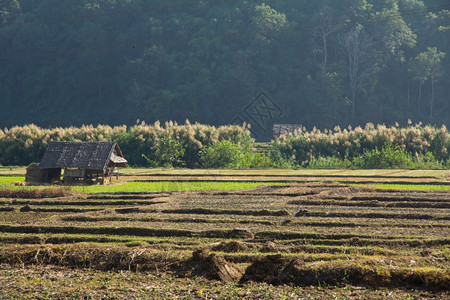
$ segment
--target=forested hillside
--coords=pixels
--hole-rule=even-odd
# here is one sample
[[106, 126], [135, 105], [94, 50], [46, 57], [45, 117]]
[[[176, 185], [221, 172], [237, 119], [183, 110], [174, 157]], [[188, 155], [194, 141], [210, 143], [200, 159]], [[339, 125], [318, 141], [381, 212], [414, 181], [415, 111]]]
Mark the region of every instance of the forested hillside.
[[[339, 125], [374, 123], [404, 124], [408, 121], [450, 125], [450, 2], [446, 0], [250, 0], [151, 0], [0, 0], [0, 127], [32, 123], [46, 127], [88, 124], [135, 124], [137, 119], [149, 122], [171, 120], [182, 122], [186, 119], [216, 125], [245, 121], [253, 124], [254, 129], [264, 136], [273, 122], [292, 123], [329, 128]], [[262, 104], [252, 101], [262, 90], [268, 94]]]

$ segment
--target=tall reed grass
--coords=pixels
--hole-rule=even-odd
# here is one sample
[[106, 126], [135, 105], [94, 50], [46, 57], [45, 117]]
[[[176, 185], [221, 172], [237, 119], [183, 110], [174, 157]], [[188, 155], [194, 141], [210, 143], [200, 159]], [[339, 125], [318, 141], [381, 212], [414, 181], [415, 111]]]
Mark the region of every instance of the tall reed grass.
[[440, 127], [424, 126], [421, 123], [403, 128], [398, 126], [375, 125], [369, 122], [364, 128], [359, 126], [355, 128], [349, 127], [342, 130], [338, 125], [332, 130], [326, 129], [322, 131], [316, 128], [310, 131], [303, 129], [294, 133], [284, 135], [271, 142], [271, 150], [275, 158], [279, 160], [286, 160], [298, 165], [308, 165], [312, 159], [316, 164], [318, 158], [334, 157], [333, 162], [339, 166], [340, 162], [335, 160], [337, 159], [350, 161], [357, 157], [363, 157], [372, 151], [382, 150], [386, 145], [398, 149], [420, 161], [426, 158], [433, 159], [444, 164], [449, 160], [450, 139], [450, 135], [445, 125]]
[[226, 140], [245, 148], [250, 149], [252, 142], [248, 124], [240, 126], [232, 125], [216, 127], [197, 123], [192, 124], [187, 120], [182, 126], [174, 122], [167, 122], [162, 126], [159, 121], [149, 126], [143, 122], [130, 127], [125, 125], [112, 127], [107, 125], [84, 125], [80, 127], [55, 128], [49, 129], [41, 128], [33, 124], [22, 126], [16, 126], [9, 129], [0, 130], [0, 165], [27, 165], [33, 162], [40, 162], [47, 146], [50, 141], [73, 141], [77, 142], [88, 141], [98, 141], [102, 142], [109, 141], [118, 143], [131, 166], [146, 166], [148, 162], [142, 154], [153, 159], [159, 141], [164, 138], [177, 140], [185, 150], [182, 158], [188, 167], [198, 167], [199, 151], [209, 145], [213, 145], [220, 141]]

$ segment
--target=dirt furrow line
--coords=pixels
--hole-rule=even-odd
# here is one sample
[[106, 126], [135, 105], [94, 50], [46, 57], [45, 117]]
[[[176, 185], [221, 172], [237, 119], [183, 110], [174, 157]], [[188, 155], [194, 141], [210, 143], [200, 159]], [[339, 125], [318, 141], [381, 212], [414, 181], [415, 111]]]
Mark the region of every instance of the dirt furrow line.
[[313, 217], [336, 218], [365, 218], [374, 219], [372, 218], [381, 219], [405, 219], [428, 220], [443, 220], [447, 221], [450, 220], [450, 215], [446, 214], [440, 214], [438, 215], [434, 214], [412, 213], [392, 213], [388, 212], [384, 213], [378, 213], [354, 212], [350, 213], [340, 212], [327, 212], [317, 211], [311, 212], [305, 209], [302, 209], [294, 216], [299, 217]]
[[427, 201], [415, 202], [407, 202], [393, 201], [391, 202], [374, 200], [366, 201], [354, 201], [330, 200], [324, 200], [319, 199], [315, 200], [296, 200], [290, 201], [286, 204], [295, 205], [323, 206], [341, 206], [364, 207], [387, 207], [410, 208], [450, 208], [450, 201], [442, 203], [438, 202]]

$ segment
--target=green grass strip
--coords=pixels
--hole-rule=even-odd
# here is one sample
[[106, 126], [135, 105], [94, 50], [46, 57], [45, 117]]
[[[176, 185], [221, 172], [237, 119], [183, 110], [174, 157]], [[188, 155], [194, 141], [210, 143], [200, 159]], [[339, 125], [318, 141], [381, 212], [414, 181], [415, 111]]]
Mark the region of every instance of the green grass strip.
[[[129, 192], [136, 192], [140, 193], [151, 192], [168, 192], [191, 191], [196, 191], [219, 190], [223, 191], [230, 190], [239, 190], [252, 189], [262, 185], [285, 185], [285, 183], [238, 182], [220, 182], [208, 181], [188, 182], [166, 181], [160, 182], [130, 182], [118, 185], [104, 185], [82, 186], [77, 186], [67, 187], [75, 191], [87, 193], [106, 193]], [[0, 185], [10, 185], [16, 181], [24, 181], [24, 177], [4, 177], [0, 176]], [[54, 188], [59, 188], [62, 186], [7, 186], [6, 188], [15, 190], [20, 189], [31, 189]]]
[[[187, 182], [161, 181], [163, 182], [130, 182], [120, 185], [90, 186], [80, 186], [72, 187], [73, 190], [88, 193], [133, 192], [165, 192], [188, 191], [224, 190], [238, 190], [251, 189], [261, 185], [286, 185], [286, 183], [276, 182], [267, 183], [255, 182], [215, 182], [209, 181]], [[385, 189], [415, 190], [426, 191], [450, 191], [450, 185], [426, 185], [428, 184], [419, 185], [375, 183], [368, 184], [376, 188]], [[26, 179], [21, 176], [0, 176], [0, 186], [5, 185], [10, 185], [14, 182], [22, 182]], [[25, 188], [49, 188], [49, 186], [35, 187], [29, 186]], [[365, 184], [351, 184], [356, 186], [360, 186]], [[25, 187], [10, 187], [14, 189]]]
[[25, 177], [21, 176], [0, 176], [0, 186], [3, 185], [9, 185], [13, 183], [14, 182], [21, 182], [25, 181]]
[[[82, 186], [72, 187], [73, 190], [88, 193], [105, 193], [128, 192], [171, 192], [188, 191], [225, 190], [240, 190], [256, 188], [261, 185], [269, 185], [263, 183], [253, 182], [212, 182], [208, 181], [190, 182], [182, 182], [164, 181], [162, 182], [130, 182], [121, 185], [91, 186]], [[282, 185], [282, 183], [271, 183], [270, 185]]]

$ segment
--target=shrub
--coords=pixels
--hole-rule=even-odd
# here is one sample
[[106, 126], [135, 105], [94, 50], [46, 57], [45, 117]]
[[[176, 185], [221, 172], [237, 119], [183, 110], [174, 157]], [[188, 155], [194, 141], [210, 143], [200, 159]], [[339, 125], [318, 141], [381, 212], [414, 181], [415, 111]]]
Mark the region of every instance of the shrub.
[[214, 145], [210, 145], [204, 149], [200, 151], [200, 163], [201, 167], [206, 168], [236, 168], [240, 167], [243, 157], [243, 152], [240, 146], [229, 141], [221, 141]]
[[296, 165], [295, 158], [295, 154], [292, 154], [293, 151], [287, 147], [286, 148], [286, 143], [281, 142], [277, 140], [275, 140], [271, 142], [268, 156], [275, 166], [283, 168], [288, 168], [295, 167]]
[[185, 162], [182, 160], [185, 150], [181, 145], [180, 141], [165, 136], [156, 142], [153, 153], [153, 159], [150, 158], [143, 154], [143, 157], [149, 162], [150, 166], [175, 167], [184, 166]]
[[[438, 161], [431, 152], [427, 152], [425, 155], [421, 155], [417, 154], [413, 159], [414, 160], [413, 164], [413, 168], [416, 169], [439, 169], [448, 168], [443, 161]], [[448, 160], [446, 164], [450, 164], [450, 160]]]
[[414, 164], [412, 156], [398, 146], [394, 146], [390, 143], [386, 143], [381, 150], [376, 149], [369, 151], [367, 151], [361, 155], [355, 158], [353, 163], [356, 167], [366, 169], [378, 169], [401, 168], [412, 168]]
[[352, 166], [352, 162], [347, 159], [342, 159], [334, 156], [324, 157], [320, 156], [317, 158], [313, 158], [309, 161], [308, 168], [315, 169], [342, 169], [351, 168]]
[[275, 167], [277, 167], [277, 165], [273, 162], [271, 158], [264, 153], [258, 153], [246, 152], [242, 157], [240, 168], [247, 169], [251, 168], [260, 169]]

